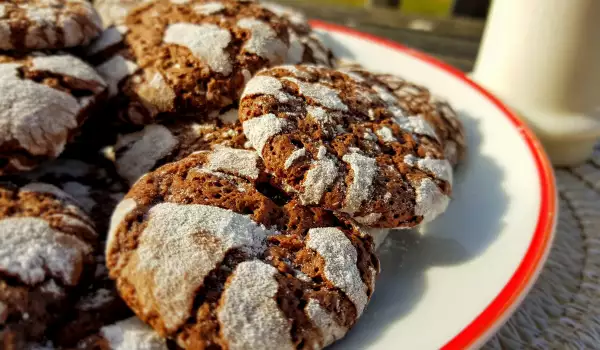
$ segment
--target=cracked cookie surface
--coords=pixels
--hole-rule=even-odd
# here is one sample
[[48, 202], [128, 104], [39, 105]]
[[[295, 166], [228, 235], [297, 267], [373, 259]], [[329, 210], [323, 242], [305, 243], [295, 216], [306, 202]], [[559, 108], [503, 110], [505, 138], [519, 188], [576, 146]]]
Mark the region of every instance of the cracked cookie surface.
[[237, 109], [234, 108], [220, 114], [214, 119], [206, 122], [178, 121], [162, 124], [153, 124], [146, 126], [141, 130], [131, 133], [119, 135], [113, 148], [115, 167], [118, 174], [131, 185], [142, 175], [167, 163], [179, 160], [194, 152], [212, 149], [218, 145], [241, 149], [245, 148], [247, 141], [242, 131], [241, 125], [237, 120]]
[[269, 185], [258, 155], [253, 151], [221, 147], [211, 151], [199, 152], [147, 174], [137, 181], [113, 215], [107, 249], [107, 264], [123, 298], [142, 320], [183, 348], [209, 347], [237, 349], [257, 348], [302, 349], [321, 348], [342, 337], [362, 313], [372, 294], [379, 267], [371, 237], [363, 234], [352, 221], [319, 208], [306, 208]]
[[0, 50], [6, 50], [27, 51], [43, 49], [63, 49], [77, 46], [86, 45], [93, 39], [99, 35], [102, 30], [102, 23], [100, 17], [89, 2], [84, 0], [1, 0], [0, 5]]
[[61, 313], [62, 309], [69, 305], [74, 292], [83, 285], [92, 277], [94, 266], [93, 253], [98, 244], [96, 232], [91, 221], [70, 196], [52, 185], [41, 183], [31, 183], [21, 187], [6, 183], [0, 186], [0, 344], [3, 349], [24, 348], [26, 342], [41, 340], [49, 326], [53, 325]]
[[105, 96], [106, 84], [102, 77], [90, 66], [74, 56], [66, 54], [18, 56], [0, 55], [0, 128], [0, 175], [22, 171], [30, 170], [44, 161], [58, 157], [82, 125], [97, 102]]
[[453, 166], [457, 165], [466, 157], [467, 147], [464, 126], [456, 112], [448, 102], [434, 95], [425, 87], [394, 75], [370, 72], [359, 67], [347, 67], [340, 70], [344, 72], [355, 75], [371, 86], [381, 89], [396, 96], [400, 106], [407, 115], [421, 116], [432, 126], [443, 148], [445, 157]]
[[233, 0], [201, 0], [179, 1], [159, 0], [136, 8], [128, 14], [122, 24], [110, 27], [87, 50], [87, 54], [110, 85], [111, 94], [116, 97], [122, 119], [133, 124], [146, 125], [158, 120], [183, 119], [208, 120], [210, 114], [232, 105], [238, 100], [245, 84], [260, 69], [290, 62], [297, 63], [302, 62], [331, 65], [331, 54], [314, 35], [308, 26], [302, 27], [292, 23], [289, 16], [280, 15], [270, 10], [268, 6], [258, 2], [241, 2]]
[[369, 83], [359, 75], [321, 67], [299, 65], [277, 67], [260, 71], [247, 85], [241, 98], [239, 115], [245, 135], [264, 160], [267, 171], [280, 181], [283, 190], [299, 199], [302, 204], [317, 206], [346, 213], [365, 226], [376, 227], [410, 227], [432, 220], [446, 209], [451, 191], [453, 170], [449, 161], [445, 159], [441, 141], [435, 130], [423, 116], [410, 114], [400, 103], [398, 98], [385, 89]]

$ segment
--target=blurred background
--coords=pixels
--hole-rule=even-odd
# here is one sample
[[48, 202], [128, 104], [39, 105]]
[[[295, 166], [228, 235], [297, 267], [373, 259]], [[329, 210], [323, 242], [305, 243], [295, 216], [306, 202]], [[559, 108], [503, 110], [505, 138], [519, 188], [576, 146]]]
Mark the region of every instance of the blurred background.
[[465, 72], [472, 71], [481, 41], [491, 1], [487, 0], [270, 0], [300, 9], [310, 18], [339, 24], [401, 43], [406, 46], [423, 51]]
[[491, 0], [303, 0], [306, 1], [313, 1], [322, 3], [360, 7], [365, 6], [373, 6], [394, 9], [406, 14], [411, 14], [431, 16], [460, 16], [484, 19], [486, 15]]

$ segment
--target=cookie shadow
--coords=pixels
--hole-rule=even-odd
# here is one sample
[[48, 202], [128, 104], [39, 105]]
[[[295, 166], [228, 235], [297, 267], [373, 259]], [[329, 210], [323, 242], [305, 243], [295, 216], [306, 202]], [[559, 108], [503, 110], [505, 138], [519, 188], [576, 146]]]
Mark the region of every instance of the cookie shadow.
[[482, 136], [479, 125], [476, 119], [463, 112], [459, 113], [467, 131], [469, 154], [466, 161], [455, 171], [453, 200], [445, 214], [418, 230], [394, 230], [385, 240], [379, 250], [381, 271], [372, 300], [357, 324], [344, 339], [335, 344], [331, 349], [365, 349], [389, 331], [390, 325], [403, 320], [420, 301], [429, 287], [427, 282], [426, 271], [431, 267], [451, 266], [463, 263], [480, 255], [495, 241], [505, 225], [504, 217], [509, 204], [509, 199], [503, 187], [504, 170], [490, 157], [481, 152]]

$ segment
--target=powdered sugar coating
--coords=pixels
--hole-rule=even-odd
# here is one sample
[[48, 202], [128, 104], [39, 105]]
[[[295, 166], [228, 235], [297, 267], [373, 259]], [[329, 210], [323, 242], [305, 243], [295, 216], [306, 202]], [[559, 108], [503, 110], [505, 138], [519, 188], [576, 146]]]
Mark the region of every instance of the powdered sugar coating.
[[[212, 150], [198, 152], [172, 164], [168, 164], [151, 173], [134, 185], [128, 196], [143, 204], [123, 221], [108, 256], [107, 263], [122, 295], [140, 318], [183, 348], [191, 348], [197, 343], [235, 349], [269, 349], [292, 348], [301, 341], [309, 348], [321, 348], [328, 334], [321, 335], [302, 313], [307, 302], [313, 295], [340, 325], [354, 325], [357, 315], [353, 304], [339, 286], [328, 280], [325, 274], [325, 259], [306, 245], [310, 227], [330, 227], [330, 219], [290, 201], [288, 205], [278, 200], [279, 193], [267, 187], [270, 179], [262, 173], [258, 181], [248, 181], [242, 178], [207, 169]], [[203, 265], [192, 260], [186, 252], [173, 253], [169, 260], [174, 265], [195, 265], [189, 274], [172, 267], [171, 276], [183, 276], [177, 281], [157, 281], [155, 272], [146, 272], [138, 267], [141, 261], [164, 265], [166, 260], [140, 256], [139, 251], [149, 229], [158, 230], [157, 225], [180, 215], [167, 214], [159, 218], [152, 213], [155, 208], [164, 205], [185, 207], [208, 206], [224, 211], [229, 208], [251, 221], [261, 223], [272, 230], [259, 249], [250, 249], [246, 246], [229, 249], [227, 254], [221, 255], [220, 240], [200, 229], [192, 230], [197, 243], [189, 249], [216, 263], [199, 284], [191, 287], [191, 307], [181, 326], [174, 329], [167, 328], [163, 313], [154, 305], [165, 300], [152, 293], [153, 298], [148, 297], [148, 285], [155, 290], [159, 284], [168, 284], [174, 290], [168, 298], [188, 289], [187, 284], [195, 281], [195, 274], [203, 271]], [[369, 237], [365, 241], [354, 229], [343, 229], [353, 246], [361, 247], [360, 254], [356, 253], [356, 268], [364, 275], [368, 293], [372, 288], [369, 265], [378, 266]], [[273, 271], [267, 275], [274, 287], [268, 288], [260, 281], [262, 272], [254, 267], [241, 282], [238, 267], [252, 261]], [[160, 240], [152, 239], [156, 246], [152, 250], [157, 256], [166, 250], [174, 251]], [[170, 229], [160, 229], [161, 234], [180, 242], [182, 237]], [[185, 216], [186, 221], [196, 220], [203, 224], [207, 221], [194, 213]], [[354, 223], [344, 215], [339, 218], [350, 227]], [[286, 244], [288, 239], [296, 240], [293, 248]], [[240, 236], [237, 230], [228, 229], [232, 236]], [[320, 158], [332, 156], [323, 149]], [[311, 146], [305, 151], [318, 155]], [[179, 219], [177, 227], [188, 226]], [[246, 191], [241, 191], [236, 185], [242, 185]], [[193, 245], [188, 242], [179, 243], [186, 246]], [[319, 267], [313, 272], [312, 263]], [[300, 310], [294, 307], [299, 300]], [[231, 179], [231, 183], [221, 179]]]
[[425, 158], [418, 158], [413, 155], [406, 155], [404, 159], [405, 163], [411, 166], [415, 166], [421, 170], [428, 172], [436, 178], [446, 181], [450, 184], [454, 183], [453, 182], [453, 171], [452, 166], [448, 160], [444, 159], [435, 159], [427, 157]]
[[302, 148], [296, 150], [290, 154], [290, 155], [286, 160], [284, 165], [285, 169], [287, 169], [293, 165], [297, 160], [305, 156], [306, 154], [306, 149]]
[[51, 72], [57, 74], [74, 77], [84, 81], [96, 82], [102, 86], [106, 86], [104, 79], [91, 67], [79, 59], [69, 55], [54, 55], [50, 56], [40, 56], [32, 58], [32, 69], [37, 70]]
[[222, 261], [227, 251], [233, 248], [237, 248], [247, 252], [250, 256], [258, 254], [264, 250], [265, 238], [273, 233], [244, 215], [220, 208], [203, 205], [183, 205], [171, 203], [160, 203], [150, 209], [147, 225], [138, 239], [138, 245], [124, 270], [124, 274], [136, 285], [136, 292], [139, 299], [144, 301], [144, 311], [159, 314], [167, 330], [174, 331], [189, 317], [196, 292], [203, 282], [206, 275]]
[[241, 98], [244, 98], [245, 96], [260, 95], [268, 95], [272, 96], [282, 103], [284, 103], [288, 101], [290, 97], [289, 95], [282, 91], [283, 87], [282, 83], [277, 79], [273, 77], [259, 75], [251, 79], [246, 86], [242, 94]]
[[100, 332], [107, 341], [111, 350], [167, 350], [166, 340], [162, 338], [151, 328], [136, 317], [132, 317], [114, 324], [102, 327]]
[[378, 173], [378, 167], [375, 159], [362, 155], [356, 151], [355, 151], [343, 156], [342, 160], [350, 165], [353, 175], [353, 179], [348, 189], [344, 204], [342, 211], [352, 214], [359, 210], [363, 202], [369, 199], [373, 192], [373, 181]]
[[364, 70], [358, 67], [351, 67], [344, 70], [350, 74], [360, 77], [375, 89], [380, 97], [389, 102], [390, 108], [393, 109], [396, 121], [405, 131], [412, 132], [420, 136], [427, 136], [438, 141], [444, 152], [445, 157], [454, 167], [464, 155], [466, 147], [464, 129], [454, 110], [446, 101], [434, 95], [426, 88], [394, 75], [373, 73]]
[[[309, 72], [305, 72], [304, 70], [299, 69], [300, 65], [285, 64], [287, 65], [283, 65], [277, 66], [277, 69], [282, 69], [287, 71], [291, 73], [296, 77], [306, 79], [311, 79], [312, 75]], [[257, 77], [259, 76], [263, 76], [261, 75], [257, 75]], [[309, 66], [303, 66], [306, 67], [311, 67]]]
[[205, 15], [209, 15], [217, 13], [225, 9], [225, 7], [222, 3], [218, 2], [209, 2], [205, 3], [192, 5], [193, 11], [199, 14]]
[[434, 95], [425, 87], [411, 82], [397, 76], [386, 74], [371, 74], [361, 71], [361, 74], [369, 75], [370, 83], [380, 85], [395, 95], [398, 99], [400, 105], [411, 115], [416, 115], [422, 117], [432, 126], [436, 133], [437, 139], [443, 148], [445, 156], [453, 166], [457, 164], [464, 155], [466, 150], [466, 145], [464, 128], [456, 113], [448, 103], [444, 99]]
[[9, 36], [2, 38], [5, 42], [4, 49], [10, 50], [14, 49], [22, 51], [37, 49], [60, 49], [87, 44], [101, 32], [102, 24], [98, 15], [88, 2], [76, 0], [55, 0], [47, 1], [5, 2], [2, 7], [3, 14], [0, 18], [0, 26], [5, 27]]
[[200, 25], [188, 23], [177, 23], [169, 25], [165, 31], [163, 39], [165, 43], [175, 44], [187, 47], [191, 51], [193, 55], [204, 62], [214, 71], [228, 76], [232, 70], [232, 66], [229, 55], [224, 49], [228, 46], [231, 41], [231, 33], [227, 30], [213, 24], [204, 24]]
[[249, 40], [247, 40], [242, 49], [246, 51], [257, 55], [268, 60], [272, 64], [283, 63], [283, 59], [286, 57], [288, 46], [276, 36], [277, 34], [268, 23], [252, 18], [242, 18], [237, 23], [238, 27], [249, 30], [251, 33]]
[[[133, 124], [144, 125], [159, 121], [173, 120], [181, 115], [201, 119], [234, 104], [239, 98], [248, 80], [260, 69], [284, 62], [288, 46], [287, 28], [291, 25], [288, 21], [264, 9], [259, 2], [202, 0], [195, 0], [183, 5], [176, 5], [169, 1], [153, 1], [129, 13], [127, 23], [130, 31], [125, 37], [122, 54], [140, 66], [140, 71], [121, 86], [123, 94], [119, 100], [123, 106], [119, 110], [122, 119]], [[149, 82], [143, 72], [147, 70], [158, 70], [177, 97], [167, 109], [156, 105], [154, 99], [140, 98], [137, 90]], [[107, 55], [98, 55], [93, 59], [103, 59]], [[126, 2], [135, 0], [122, 0]]]
[[139, 68], [137, 64], [132, 61], [126, 59], [120, 55], [116, 55], [95, 68], [98, 72], [105, 80], [108, 84], [109, 88], [109, 96], [115, 96], [119, 92], [118, 87], [119, 83], [125, 78], [131, 75]]
[[297, 85], [299, 90], [300, 94], [311, 99], [312, 99], [322, 106], [330, 109], [342, 111], [347, 111], [348, 107], [343, 103], [338, 94], [338, 92], [324, 85], [317, 83], [307, 83], [291, 77], [284, 77], [283, 79], [290, 81]]
[[[325, 209], [350, 213], [362, 224], [377, 227], [416, 226], [423, 218], [415, 214], [416, 186], [410, 179], [416, 174], [433, 177], [444, 194], [451, 195], [450, 173], [444, 173], [440, 178], [429, 170], [419, 171], [416, 164], [413, 170], [403, 162], [406, 155], [444, 160], [443, 149], [438, 141], [434, 130], [424, 116], [428, 109], [413, 111], [411, 105], [403, 104], [396, 95], [381, 83], [374, 82], [368, 73], [347, 69], [357, 80], [338, 71], [314, 65], [298, 65], [294, 66], [279, 66], [259, 72], [250, 82], [257, 78], [267, 82], [275, 88], [265, 94], [248, 94], [242, 97], [239, 116], [243, 123], [250, 122], [262, 113], [272, 113], [281, 119], [289, 121], [290, 125], [279, 137], [266, 140], [269, 151], [262, 154], [267, 172], [283, 175], [281, 189], [305, 205], [321, 204]], [[298, 167], [291, 166], [298, 148], [306, 147], [312, 152], [322, 145], [331, 152], [330, 157], [337, 172], [331, 175], [334, 179], [323, 180], [324, 176], [315, 176], [310, 172], [320, 169], [305, 161]], [[326, 186], [327, 195], [323, 195], [322, 186], [313, 186], [311, 180], [320, 185], [325, 181], [333, 181]], [[318, 189], [314, 197], [302, 196], [310, 189]], [[269, 98], [285, 91], [284, 99]], [[422, 166], [433, 167], [431, 161], [426, 164]]]
[[321, 107], [315, 106], [307, 106], [306, 109], [307, 113], [307, 117], [312, 118], [323, 128], [325, 134], [330, 134], [332, 128], [335, 124], [335, 121], [332, 116], [330, 112]]
[[370, 129], [366, 129], [364, 133], [363, 134], [363, 138], [370, 141], [377, 142], [378, 139], [376, 135]]
[[397, 97], [393, 94], [387, 91], [384, 87], [377, 85], [373, 85], [372, 87], [376, 92], [380, 98], [390, 106], [397, 106], [398, 102], [398, 101]]
[[429, 222], [445, 211], [449, 203], [450, 199], [448, 196], [441, 192], [437, 184], [428, 178], [423, 178], [416, 188], [416, 201], [415, 214], [418, 215], [423, 216], [423, 223]]
[[395, 120], [398, 125], [404, 130], [408, 132], [420, 135], [425, 135], [437, 139], [437, 136], [434, 129], [431, 126], [425, 119], [419, 116], [410, 116], [406, 118], [396, 118]]
[[152, 104], [160, 110], [168, 110], [174, 107], [176, 97], [177, 97], [171, 85], [167, 83], [161, 72], [151, 69], [144, 69], [144, 77], [148, 83], [144, 84], [140, 84], [138, 88], [135, 90], [137, 94], [142, 101], [152, 101]]
[[314, 299], [310, 299], [305, 307], [305, 311], [310, 320], [319, 330], [323, 338], [323, 342], [320, 346], [325, 347], [340, 339], [346, 334], [347, 330], [345, 327], [339, 325], [332, 315], [320, 305], [318, 301]]
[[17, 69], [22, 65], [15, 63], [0, 64], [0, 123], [0, 144], [14, 139], [28, 152], [35, 155], [43, 155], [58, 156], [62, 151], [67, 140], [69, 130], [76, 128], [78, 124], [76, 118], [81, 109], [78, 102], [73, 96], [66, 93], [32, 81], [20, 78]]
[[353, 216], [354, 220], [361, 224], [366, 225], [372, 225], [378, 221], [381, 218], [382, 214], [380, 213], [372, 213], [362, 216]]
[[119, 25], [123, 23], [125, 18], [130, 10], [138, 5], [152, 1], [153, 0], [96, 0], [94, 3], [94, 7], [98, 12], [100, 16], [105, 27], [108, 27], [114, 25]]
[[5, 274], [17, 277], [22, 283], [33, 285], [40, 283], [49, 278], [55, 278], [68, 285], [74, 285], [78, 282], [81, 271], [78, 266], [83, 263], [85, 255], [92, 251], [88, 244], [73, 236], [65, 234], [54, 229], [43, 219], [31, 217], [11, 217], [0, 220], [0, 269]]
[[291, 22], [296, 25], [303, 26], [308, 26], [308, 22], [304, 14], [289, 7], [283, 6], [279, 4], [270, 2], [262, 2], [261, 5], [265, 8], [280, 16], [287, 18]]
[[351, 242], [342, 231], [336, 228], [329, 227], [325, 228], [314, 228], [309, 230], [306, 246], [316, 251], [325, 260], [325, 276], [329, 281], [342, 290], [355, 305], [358, 317], [361, 315], [368, 301], [368, 297], [366, 293], [367, 289], [361, 278], [357, 265], [358, 254]]
[[[49, 8], [44, 8], [37, 6], [29, 6], [25, 7], [20, 7], [25, 10], [25, 17], [36, 24], [36, 26], [40, 26], [46, 23], [52, 23], [54, 20], [54, 11]], [[33, 28], [28, 28], [25, 40], [28, 45], [33, 46], [43, 45], [46, 40], [48, 45], [54, 45], [57, 40], [57, 35], [53, 32], [49, 35], [47, 39], [39, 36], [36, 32], [35, 27]], [[68, 37], [70, 33], [65, 33]]]
[[116, 238], [117, 230], [120, 224], [126, 217], [131, 212], [136, 209], [137, 205], [134, 199], [130, 198], [126, 198], [119, 202], [116, 206], [111, 217], [109, 229], [107, 239], [106, 246], [108, 251], [109, 247], [113, 246], [113, 242]]
[[218, 115], [218, 119], [222, 122], [226, 124], [235, 124], [238, 120], [238, 109], [236, 108], [232, 108]]
[[[364, 82], [365, 80], [366, 79], [359, 74], [350, 70], [352, 69], [354, 64], [360, 66], [359, 64], [354, 61], [348, 60], [344, 58], [339, 58], [337, 64], [338, 62], [338, 67], [342, 67], [344, 68], [338, 68], [339, 70], [340, 71], [344, 73], [354, 80], [358, 82]], [[343, 66], [347, 64], [351, 67], [349, 68], [343, 67]], [[344, 61], [348, 61], [347, 63]]]
[[151, 170], [160, 159], [170, 154], [180, 142], [177, 139], [166, 127], [156, 124], [146, 126], [146, 127], [140, 131], [119, 137], [115, 146], [117, 152], [122, 148], [127, 149], [116, 160], [116, 167], [118, 174], [132, 184], [141, 176]]
[[240, 134], [235, 130], [233, 129], [229, 129], [226, 131], [222, 132], [222, 135], [225, 136], [230, 137], [234, 137]]
[[272, 137], [281, 133], [292, 126], [290, 122], [282, 118], [278, 118], [273, 114], [266, 114], [261, 116], [244, 122], [243, 127], [244, 133], [254, 149], [256, 149], [259, 155], [262, 156], [262, 152], [265, 144]]
[[327, 150], [324, 146], [320, 146], [318, 153], [317, 159], [306, 174], [304, 181], [302, 185], [304, 189], [299, 197], [303, 205], [308, 205], [319, 204], [323, 195], [329, 186], [331, 186], [335, 181], [338, 175], [338, 169], [336, 163], [332, 158], [327, 156]]
[[101, 35], [85, 49], [86, 55], [90, 56], [97, 54], [110, 47], [119, 43], [123, 40], [123, 35], [120, 30], [116, 27], [110, 27], [103, 31]]
[[399, 141], [394, 137], [392, 130], [389, 128], [384, 126], [376, 130], [376, 134], [385, 142], [395, 142]]
[[227, 147], [215, 147], [214, 151], [209, 154], [206, 168], [213, 171], [219, 171], [236, 175], [248, 179], [255, 180], [258, 178], [260, 171], [258, 167], [258, 163], [260, 159], [258, 155], [255, 151], [251, 151], [231, 148]]
[[230, 350], [259, 349], [294, 349], [290, 335], [290, 323], [277, 304], [275, 297], [279, 286], [273, 275], [278, 273], [275, 268], [263, 262], [255, 260], [240, 263], [235, 269], [232, 277], [229, 281], [228, 288], [224, 291], [218, 315], [224, 337], [227, 341]]

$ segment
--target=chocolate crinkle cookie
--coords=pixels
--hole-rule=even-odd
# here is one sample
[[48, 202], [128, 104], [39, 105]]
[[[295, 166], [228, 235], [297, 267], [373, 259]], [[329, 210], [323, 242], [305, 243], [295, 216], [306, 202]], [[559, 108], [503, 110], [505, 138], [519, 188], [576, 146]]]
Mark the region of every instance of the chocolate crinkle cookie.
[[[87, 48], [87, 55], [108, 82], [122, 119], [131, 123], [145, 125], [160, 120], [187, 118], [206, 120], [211, 113], [234, 104], [238, 99], [247, 81], [260, 69], [285, 63], [292, 56], [295, 63], [302, 62], [329, 64], [329, 53], [307, 27], [300, 33], [296, 32], [288, 19], [273, 12], [259, 2], [242, 2], [234, 0], [201, 0], [179, 1], [159, 0], [134, 8], [126, 17], [122, 24], [109, 27], [100, 38]], [[300, 39], [293, 41], [292, 34]]]
[[102, 30], [102, 23], [100, 17], [89, 2], [84, 0], [0, 0], [0, 50], [28, 51], [42, 49], [63, 49], [77, 46], [86, 45], [100, 34]]
[[168, 164], [140, 178], [116, 209], [112, 219], [106, 253], [110, 276], [115, 279], [121, 295], [138, 316], [163, 336], [173, 340], [182, 348], [263, 349], [311, 349], [322, 348], [343, 337], [363, 312], [373, 292], [379, 266], [371, 237], [362, 233], [351, 220], [320, 208], [307, 208], [269, 185], [259, 155], [253, 151], [221, 147], [214, 150], [195, 153], [177, 162]]
[[0, 175], [22, 171], [30, 170], [42, 162], [57, 157], [79, 129], [98, 101], [105, 97], [106, 84], [101, 76], [90, 66], [73, 56], [65, 54], [16, 56], [0, 54]]
[[105, 237], [112, 212], [116, 205], [122, 198], [129, 188], [114, 171], [111, 163], [103, 164], [99, 161], [93, 162], [85, 162], [80, 159], [61, 158], [47, 162], [30, 172], [20, 174], [14, 181], [16, 182], [25, 181], [43, 182], [51, 184], [59, 188], [76, 200], [79, 205], [93, 221], [97, 231], [101, 237]]
[[448, 102], [434, 95], [425, 87], [411, 82], [397, 76], [389, 74], [373, 73], [359, 67], [355, 66], [341, 69], [345, 73], [385, 93], [390, 93], [397, 97], [399, 105], [407, 115], [420, 116], [431, 125], [443, 147], [445, 158], [454, 166], [458, 165], [465, 157], [467, 148], [464, 127], [457, 114]]
[[237, 120], [237, 109], [233, 109], [218, 115], [218, 119], [203, 123], [180, 121], [164, 124], [151, 124], [136, 132], [120, 135], [111, 151], [117, 173], [131, 185], [142, 175], [167, 163], [179, 160], [197, 151], [208, 150], [218, 145], [241, 149], [248, 145], [240, 124]]
[[96, 232], [91, 221], [76, 204], [70, 196], [52, 185], [41, 183], [30, 183], [20, 188], [7, 183], [0, 185], [0, 349], [24, 349], [26, 343], [43, 339], [47, 328], [53, 325], [61, 313], [72, 299], [74, 293], [91, 279], [94, 271], [94, 250], [98, 245]]
[[372, 86], [360, 76], [322, 67], [298, 65], [277, 67], [260, 71], [247, 85], [241, 99], [239, 117], [243, 123], [243, 130], [249, 142], [262, 158], [268, 171], [281, 182], [281, 189], [298, 199], [302, 205], [320, 206], [347, 214], [363, 225], [373, 227], [409, 227], [432, 220], [446, 209], [451, 194], [453, 170], [443, 151], [442, 141], [431, 124], [422, 115], [415, 115], [406, 110], [395, 95], [376, 85]]

